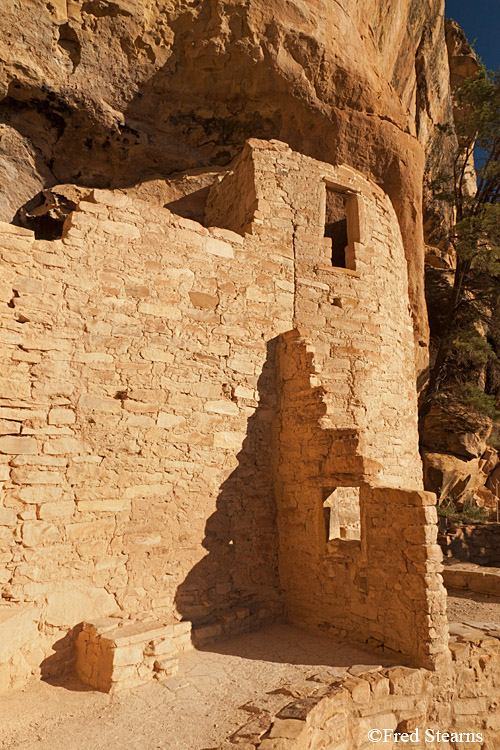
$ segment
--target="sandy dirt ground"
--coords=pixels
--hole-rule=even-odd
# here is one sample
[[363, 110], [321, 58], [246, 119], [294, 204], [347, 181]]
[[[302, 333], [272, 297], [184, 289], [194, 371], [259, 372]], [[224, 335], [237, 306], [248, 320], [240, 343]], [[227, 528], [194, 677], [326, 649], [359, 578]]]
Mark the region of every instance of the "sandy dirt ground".
[[252, 718], [252, 706], [262, 706], [276, 710], [291, 700], [289, 688], [319, 673], [330, 676], [333, 682], [354, 665], [391, 665], [396, 661], [320, 636], [312, 636], [301, 630], [284, 624], [278, 624], [213, 646], [208, 650], [190, 652], [181, 657], [178, 676], [164, 683], [153, 682], [130, 691], [109, 696], [70, 682], [54, 685], [34, 681], [26, 688], [2, 697], [0, 704], [0, 749], [5, 750], [154, 750], [206, 750], [219, 747], [236, 730]]
[[448, 592], [448, 620], [459, 622], [470, 621], [500, 623], [500, 598], [495, 597], [473, 592], [469, 592], [451, 588]]

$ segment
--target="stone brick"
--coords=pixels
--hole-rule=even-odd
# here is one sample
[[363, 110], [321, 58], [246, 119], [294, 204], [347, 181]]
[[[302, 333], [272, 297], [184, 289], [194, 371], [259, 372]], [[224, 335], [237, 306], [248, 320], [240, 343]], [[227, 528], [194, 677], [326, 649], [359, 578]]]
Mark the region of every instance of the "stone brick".
[[9, 454], [34, 454], [38, 453], [38, 445], [36, 440], [30, 437], [16, 436], [0, 436], [0, 453]]
[[110, 412], [111, 413], [119, 413], [121, 410], [121, 404], [119, 400], [105, 397], [94, 396], [90, 394], [83, 394], [80, 398], [78, 404], [79, 408], [85, 410]]
[[239, 415], [239, 408], [235, 403], [228, 400], [222, 400], [220, 401], [208, 401], [205, 405], [205, 410], [211, 413], [227, 415]]
[[161, 411], [158, 416], [157, 423], [158, 427], [170, 429], [180, 426], [185, 424], [186, 420], [184, 417], [172, 414], [168, 414]]
[[282, 738], [290, 740], [295, 740], [301, 736], [302, 734], [306, 732], [306, 725], [304, 721], [292, 719], [275, 719], [271, 728], [269, 736], [270, 739], [278, 738]]
[[14, 435], [20, 433], [21, 429], [21, 423], [4, 419], [0, 419], [0, 435]]
[[142, 485], [129, 487], [125, 489], [124, 494], [125, 498], [148, 497], [154, 495], [164, 495], [166, 491], [166, 486], [162, 484], [154, 484], [150, 485]]
[[44, 443], [43, 449], [45, 453], [55, 455], [63, 455], [88, 452], [88, 448], [83, 441], [77, 438], [69, 437], [64, 437], [60, 438], [54, 438]]
[[149, 302], [141, 302], [138, 307], [139, 313], [152, 316], [164, 318], [168, 320], [181, 320], [181, 312], [178, 308], [171, 305]]
[[215, 309], [219, 303], [219, 299], [218, 296], [215, 296], [201, 292], [196, 292], [192, 291], [194, 292], [189, 292], [189, 296], [193, 306], [201, 308], [210, 309]]
[[214, 447], [228, 450], [237, 451], [241, 450], [244, 440], [246, 436], [245, 433], [233, 432], [219, 432], [214, 434]]
[[64, 474], [58, 471], [34, 469], [32, 468], [23, 467], [21, 468], [14, 468], [11, 472], [11, 481], [17, 484], [27, 484], [60, 485], [64, 480]]
[[75, 413], [71, 409], [59, 408], [54, 408], [49, 412], [48, 419], [48, 424], [58, 425], [73, 424], [76, 419]]
[[151, 347], [146, 347], [141, 350], [140, 354], [144, 359], [149, 360], [156, 362], [160, 362], [171, 363], [174, 361], [174, 357], [173, 353], [168, 351], [164, 349], [155, 348]]
[[86, 511], [95, 512], [125, 512], [130, 510], [130, 500], [126, 499], [112, 498], [107, 499], [103, 498], [102, 499], [90, 500], [78, 500], [78, 511], [82, 512]]
[[28, 485], [19, 490], [18, 495], [19, 498], [22, 502], [30, 504], [37, 504], [56, 501], [62, 497], [62, 488], [52, 485]]
[[37, 512], [40, 519], [43, 520], [52, 520], [67, 519], [71, 517], [75, 511], [76, 507], [73, 501], [62, 501], [57, 502], [46, 502], [41, 506]]
[[7, 508], [0, 508], [0, 526], [16, 526], [17, 522], [17, 514], [14, 510]]
[[205, 241], [205, 247], [207, 252], [212, 255], [224, 258], [234, 258], [234, 250], [230, 244], [221, 240], [209, 237]]
[[61, 538], [61, 532], [53, 525], [47, 523], [34, 521], [36, 522], [32, 522], [24, 523], [22, 527], [22, 541], [24, 546], [31, 547], [36, 547], [45, 544], [49, 544], [59, 542]]

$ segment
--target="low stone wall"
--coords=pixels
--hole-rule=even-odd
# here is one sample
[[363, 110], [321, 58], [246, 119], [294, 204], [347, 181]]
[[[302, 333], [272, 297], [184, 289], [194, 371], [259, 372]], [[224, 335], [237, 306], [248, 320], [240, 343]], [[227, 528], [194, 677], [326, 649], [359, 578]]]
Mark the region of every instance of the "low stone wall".
[[457, 560], [492, 567], [500, 567], [500, 523], [487, 523], [454, 527], [450, 527], [440, 539], [444, 554]]
[[[437, 672], [398, 666], [387, 669], [368, 667], [333, 683], [323, 682], [320, 674], [312, 681], [283, 687], [283, 692], [296, 697], [283, 706], [271, 718], [265, 710], [256, 715], [232, 737], [225, 750], [231, 747], [265, 750], [353, 750], [374, 748], [368, 734], [371, 729], [375, 731], [375, 742], [387, 733], [387, 738], [379, 745], [387, 749], [404, 745], [421, 750], [453, 747], [462, 750], [497, 750], [500, 742], [500, 714], [498, 710], [498, 696], [500, 688], [500, 643], [498, 639], [471, 628], [466, 636], [453, 636], [450, 645], [452, 659]], [[407, 735], [395, 740], [394, 732]]]
[[446, 564], [443, 569], [443, 579], [446, 587], [449, 589], [457, 588], [498, 597], [500, 597], [500, 569], [481, 566], [470, 563], [462, 563]]
[[147, 621], [139, 622], [110, 617], [90, 623], [84, 623], [76, 639], [76, 676], [84, 683], [101, 691], [110, 692], [140, 685], [152, 679], [165, 680], [177, 673], [179, 654], [192, 648], [191, 635], [191, 623], [187, 622], [164, 623]]
[[269, 601], [246, 607], [238, 607], [224, 611], [214, 621], [192, 629], [192, 642], [195, 647], [202, 647], [210, 643], [219, 642], [243, 633], [257, 630], [264, 626], [283, 619], [283, 602]]

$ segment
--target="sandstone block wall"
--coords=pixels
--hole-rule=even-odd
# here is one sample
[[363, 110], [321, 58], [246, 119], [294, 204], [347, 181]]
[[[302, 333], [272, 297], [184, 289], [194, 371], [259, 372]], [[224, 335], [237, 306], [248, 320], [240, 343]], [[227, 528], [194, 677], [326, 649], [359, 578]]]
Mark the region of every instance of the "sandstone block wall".
[[[332, 467], [324, 473], [320, 461], [336, 461], [337, 470], [380, 485], [420, 488], [421, 472], [417, 446], [414, 358], [404, 255], [397, 219], [387, 196], [352, 170], [328, 166], [293, 152], [283, 143], [250, 141], [231, 172], [214, 187], [208, 201], [208, 228], [122, 194], [96, 190], [68, 217], [62, 240], [36, 241], [31, 233], [6, 224], [0, 227], [1, 279], [1, 322], [0, 467], [3, 486], [0, 520], [2, 602], [9, 612], [29, 607], [42, 644], [25, 652], [22, 670], [39, 669], [41, 655], [65, 631], [83, 620], [123, 612], [133, 615], [147, 611], [208, 626], [230, 607], [277, 612], [284, 582], [279, 580], [275, 487], [281, 509], [299, 488], [315, 507], [319, 488], [332, 489]], [[329, 240], [324, 238], [326, 184], [345, 193], [349, 201], [348, 230], [352, 269], [331, 268]], [[279, 336], [298, 327], [314, 341], [321, 378], [300, 361], [296, 372], [275, 364]], [[9, 653], [2, 658], [6, 682], [20, 668]], [[316, 385], [322, 389], [320, 408], [307, 406]], [[291, 434], [297, 425], [300, 404], [302, 444], [295, 446]], [[334, 441], [320, 423], [326, 412], [336, 432]], [[309, 453], [305, 438], [318, 440]]]
[[437, 541], [437, 514], [434, 495], [428, 492], [408, 491], [389, 488], [363, 488], [361, 490], [361, 527], [364, 531], [361, 542], [360, 563], [356, 580], [360, 596], [353, 606], [354, 614], [361, 619], [360, 629], [368, 632], [370, 640], [402, 653], [419, 665], [433, 667], [446, 660], [446, 648], [448, 641], [448, 624], [446, 616], [446, 593], [442, 579], [442, 553]]
[[[278, 510], [280, 578], [286, 597], [288, 617], [294, 622], [397, 651], [423, 666], [436, 666], [447, 648], [446, 596], [441, 575], [442, 552], [437, 543], [437, 517], [434, 494], [378, 486], [382, 467], [367, 455], [363, 431], [333, 426], [322, 372], [315, 360], [314, 347], [296, 331], [282, 335], [278, 352], [280, 406], [275, 425], [276, 495]], [[330, 512], [342, 513], [343, 492], [335, 494], [335, 489], [359, 488], [360, 522], [360, 539], [330, 539]], [[352, 502], [349, 495], [347, 510], [352, 513]]]
[[487, 566], [500, 567], [500, 524], [473, 524], [465, 526], [451, 527], [442, 537], [442, 547], [445, 555], [461, 561]]
[[[380, 481], [391, 486], [422, 487], [422, 473], [418, 447], [413, 331], [408, 299], [406, 262], [398, 223], [390, 201], [384, 193], [353, 170], [345, 167], [335, 168], [296, 153], [279, 142], [264, 142], [251, 139], [235, 169], [212, 189], [207, 216], [239, 232], [247, 230], [248, 212], [235, 216], [234, 205], [243, 202], [245, 180], [255, 185], [251, 192], [254, 210], [250, 232], [261, 236], [290, 242], [293, 267], [294, 323], [314, 344], [316, 361], [322, 369], [321, 383], [326, 390], [330, 417], [337, 428], [357, 428], [363, 433], [366, 457], [378, 461], [381, 467]], [[348, 200], [348, 253], [352, 260], [352, 268], [333, 268], [331, 257], [331, 241], [324, 237], [327, 185], [342, 192]]]
[[[30, 233], [2, 224], [2, 415], [0, 445], [3, 488], [1, 511], [2, 601], [11, 609], [27, 601], [36, 603], [36, 621], [51, 627], [71, 627], [84, 619], [123, 610], [130, 613], [161, 609], [201, 623], [222, 608], [278, 598], [276, 533], [271, 464], [271, 429], [275, 396], [273, 338], [292, 326], [293, 302], [290, 248], [271, 241], [264, 244], [223, 230], [211, 230], [147, 205], [96, 192], [93, 203], [82, 203], [69, 221], [63, 241], [36, 241]], [[44, 648], [57, 639], [48, 633]], [[41, 663], [38, 651], [30, 668]]]
[[[416, 397], [412, 330], [408, 307], [404, 253], [394, 213], [386, 196], [347, 168], [333, 168], [284, 152], [275, 144], [277, 169], [266, 165], [269, 155], [256, 145], [253, 152], [259, 220], [266, 226], [266, 213], [276, 217], [280, 195], [293, 196], [289, 213], [281, 212], [283, 223], [294, 235], [295, 330], [281, 335], [278, 350], [278, 410], [275, 422], [275, 469], [280, 545], [280, 579], [285, 592], [288, 615], [294, 622], [322, 628], [343, 637], [356, 637], [399, 650], [424, 665], [433, 664], [446, 645], [445, 593], [439, 572], [441, 556], [436, 543], [434, 497], [416, 492], [395, 492], [389, 488], [421, 489], [422, 483], [416, 426]], [[337, 488], [360, 490], [360, 540], [329, 540], [328, 506]], [[332, 267], [330, 242], [324, 235], [326, 188], [339, 191], [345, 196], [347, 229], [346, 268]], [[391, 592], [399, 579], [404, 580], [400, 594], [391, 602]], [[408, 617], [412, 624], [416, 639], [408, 635]], [[223, 191], [227, 176], [213, 192]], [[413, 528], [411, 540], [406, 534], [408, 524]]]

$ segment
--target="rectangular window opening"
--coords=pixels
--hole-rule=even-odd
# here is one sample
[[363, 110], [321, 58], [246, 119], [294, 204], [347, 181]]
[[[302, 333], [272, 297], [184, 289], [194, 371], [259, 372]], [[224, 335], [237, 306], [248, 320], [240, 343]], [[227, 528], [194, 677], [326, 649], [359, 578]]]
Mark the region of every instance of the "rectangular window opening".
[[332, 247], [331, 254], [332, 267], [347, 268], [347, 257], [346, 253], [348, 244], [348, 237], [347, 214], [346, 206], [347, 194], [338, 191], [326, 186], [326, 200], [325, 223], [324, 236], [330, 238]]
[[337, 487], [335, 490], [326, 492], [326, 498], [323, 503], [323, 507], [325, 523], [326, 542], [338, 539], [360, 540], [361, 536], [359, 487]]

